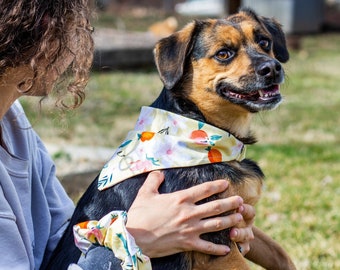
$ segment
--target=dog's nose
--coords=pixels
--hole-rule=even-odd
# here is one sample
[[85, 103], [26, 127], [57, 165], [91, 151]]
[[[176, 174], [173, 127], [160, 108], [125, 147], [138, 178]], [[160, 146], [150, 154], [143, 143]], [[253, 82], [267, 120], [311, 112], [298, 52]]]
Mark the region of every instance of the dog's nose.
[[279, 77], [281, 74], [281, 72], [282, 68], [280, 63], [274, 60], [270, 60], [272, 61], [267, 61], [259, 65], [256, 70], [256, 73], [261, 76], [265, 78], [270, 78], [274, 79]]

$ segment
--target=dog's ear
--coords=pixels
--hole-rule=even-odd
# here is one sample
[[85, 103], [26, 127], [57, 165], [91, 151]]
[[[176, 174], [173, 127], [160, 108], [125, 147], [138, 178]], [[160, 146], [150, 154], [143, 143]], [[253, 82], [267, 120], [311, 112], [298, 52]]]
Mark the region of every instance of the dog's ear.
[[289, 53], [287, 48], [285, 35], [280, 24], [274, 19], [269, 18], [265, 17], [260, 17], [261, 21], [272, 36], [273, 42], [273, 51], [276, 59], [283, 63], [287, 62], [289, 59]]
[[252, 9], [248, 8], [241, 8], [240, 11], [245, 13], [257, 21], [263, 24], [267, 30], [268, 30], [272, 37], [273, 43], [273, 49], [274, 55], [276, 59], [283, 63], [287, 62], [289, 59], [289, 53], [287, 48], [285, 35], [283, 31], [280, 23], [279, 23], [274, 19], [261, 16], [258, 16]]
[[161, 39], [156, 45], [154, 51], [155, 62], [161, 79], [166, 89], [172, 89], [175, 85], [182, 77], [185, 63], [185, 61], [192, 48], [193, 38], [196, 22], [192, 22], [185, 27], [181, 30], [175, 33], [168, 37]]

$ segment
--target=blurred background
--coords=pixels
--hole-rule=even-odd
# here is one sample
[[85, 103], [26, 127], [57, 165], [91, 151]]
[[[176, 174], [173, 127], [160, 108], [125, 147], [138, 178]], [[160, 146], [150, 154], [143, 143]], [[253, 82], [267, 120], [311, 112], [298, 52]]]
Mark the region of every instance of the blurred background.
[[[196, 0], [92, 0], [91, 5], [94, 12], [93, 24], [95, 28], [95, 57], [90, 82], [87, 88], [87, 98], [80, 108], [72, 111], [62, 111], [55, 108], [53, 95], [46, 99], [22, 98], [23, 105], [35, 129], [43, 139], [56, 163], [58, 175], [70, 195], [76, 201], [125, 137], [127, 131], [133, 128], [141, 106], [150, 104], [163, 89], [153, 61], [152, 49], [157, 40], [170, 34], [197, 18], [220, 18], [236, 12], [241, 6], [251, 7], [260, 15], [276, 18], [283, 25], [291, 56], [290, 61], [284, 65], [287, 77], [282, 90], [284, 101], [276, 111], [257, 114], [252, 128], [259, 142], [247, 148], [247, 155], [259, 163], [266, 175], [263, 196], [258, 205], [256, 224], [284, 246], [291, 255], [298, 269], [340, 269], [340, 69], [340, 0]], [[253, 265], [251, 269], [261, 269]]]

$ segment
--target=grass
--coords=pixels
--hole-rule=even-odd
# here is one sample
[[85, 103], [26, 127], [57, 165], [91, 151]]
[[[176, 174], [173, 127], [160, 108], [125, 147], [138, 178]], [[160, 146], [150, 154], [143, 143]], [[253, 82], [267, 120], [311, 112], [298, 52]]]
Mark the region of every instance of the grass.
[[[148, 105], [158, 94], [161, 88], [161, 83], [156, 72], [139, 72], [126, 71], [122, 72], [102, 73], [93, 73], [92, 78], [89, 84], [85, 100], [81, 107], [76, 110], [63, 112], [53, 107], [53, 99], [48, 98], [42, 101], [42, 109], [36, 107], [39, 98], [24, 98], [22, 101], [29, 117], [33, 121], [33, 125], [37, 132], [43, 136], [47, 142], [67, 142], [71, 144], [116, 147], [125, 136], [127, 131], [133, 127], [139, 113], [140, 107], [144, 105]], [[94, 137], [88, 135], [91, 133], [97, 135]], [[47, 125], [50, 129], [45, 129]]]
[[248, 156], [258, 161], [267, 176], [263, 197], [257, 208], [257, 214], [256, 224], [267, 232], [283, 245], [292, 256], [297, 265], [297, 269], [340, 269], [340, 215], [339, 211], [340, 199], [340, 168], [339, 164], [340, 156], [340, 121], [339, 114], [340, 102], [339, 75], [340, 69], [338, 65], [340, 59], [339, 48], [340, 35], [330, 35], [312, 36], [303, 39], [303, 50], [293, 53], [290, 62], [285, 66], [288, 77], [284, 89], [285, 101], [278, 110], [258, 117], [254, 126], [259, 138], [259, 143], [249, 148]]
[[[340, 34], [325, 34], [304, 37], [302, 41], [302, 49], [291, 54], [291, 61], [285, 65], [287, 79], [282, 91], [285, 97], [284, 103], [275, 111], [256, 115], [253, 128], [260, 142], [248, 148], [248, 157], [257, 160], [266, 174], [265, 186], [262, 198], [257, 207], [257, 215], [256, 224], [284, 246], [291, 255], [299, 270], [340, 269], [340, 165], [340, 119], [339, 115], [340, 107]], [[134, 125], [140, 106], [150, 103], [157, 95], [161, 88], [161, 84], [155, 71], [141, 72], [126, 72], [94, 73], [88, 88], [87, 98], [82, 107], [61, 117], [58, 112], [52, 110], [49, 102], [43, 103], [42, 112], [38, 113], [36, 107], [36, 101], [31, 99], [23, 99], [24, 106], [37, 131], [46, 142], [58, 142], [62, 141], [72, 144], [82, 144], [115, 147], [120, 143], [127, 131]], [[260, 269], [254, 265], [252, 269]]]

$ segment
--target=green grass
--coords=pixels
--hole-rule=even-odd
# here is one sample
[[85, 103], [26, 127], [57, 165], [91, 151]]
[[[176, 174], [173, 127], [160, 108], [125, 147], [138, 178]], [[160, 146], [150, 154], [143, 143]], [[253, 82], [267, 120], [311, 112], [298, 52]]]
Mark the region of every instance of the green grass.
[[259, 135], [259, 143], [248, 148], [248, 157], [258, 160], [266, 175], [265, 187], [263, 197], [257, 207], [257, 215], [256, 224], [267, 232], [283, 245], [292, 256], [297, 265], [297, 269], [340, 269], [340, 168], [339, 164], [340, 158], [340, 76], [340, 56], [339, 51], [340, 35], [330, 35], [310, 36], [303, 40], [303, 50], [292, 53], [291, 60], [285, 67], [288, 76], [283, 91], [285, 102], [275, 111], [261, 115], [256, 120], [254, 127], [255, 132]]
[[[140, 107], [144, 105], [149, 105], [159, 93], [162, 85], [156, 72], [141, 72], [123, 71], [125, 72], [101, 73], [93, 73], [92, 78], [88, 86], [85, 100], [81, 107], [75, 110], [63, 112], [53, 106], [53, 99], [49, 100], [50, 98], [43, 100], [41, 109], [36, 106], [39, 98], [23, 98], [22, 102], [37, 132], [43, 136], [46, 142], [56, 142], [66, 141], [69, 143], [82, 145], [87, 144], [111, 147], [117, 147], [121, 141], [125, 136], [127, 131], [133, 127], [139, 113]], [[96, 136], [89, 135], [94, 133]]]
[[[255, 117], [253, 128], [260, 142], [247, 148], [248, 157], [258, 161], [266, 175], [265, 187], [262, 198], [257, 207], [256, 224], [283, 245], [291, 255], [299, 270], [340, 269], [340, 135], [340, 34], [323, 34], [303, 38], [302, 49], [291, 53], [291, 61], [284, 66], [288, 77], [282, 90], [285, 100], [277, 110], [260, 114]], [[51, 105], [47, 102], [43, 107], [41, 114], [37, 113], [36, 100], [23, 98], [25, 108], [33, 122], [35, 128], [45, 141], [50, 142], [64, 141], [71, 144], [85, 144], [115, 147], [120, 143], [126, 132], [134, 125], [140, 106], [149, 104], [157, 95], [162, 87], [156, 71], [135, 72], [94, 73], [88, 87], [87, 98], [82, 107], [75, 111], [67, 113], [63, 119], [54, 109], [51, 114]]]

